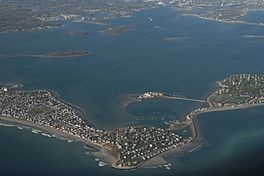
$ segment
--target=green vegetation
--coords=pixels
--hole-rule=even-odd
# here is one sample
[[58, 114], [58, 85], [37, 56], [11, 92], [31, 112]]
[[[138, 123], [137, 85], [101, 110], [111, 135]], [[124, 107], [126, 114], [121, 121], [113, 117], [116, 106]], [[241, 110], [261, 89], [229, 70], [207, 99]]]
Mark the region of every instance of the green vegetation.
[[174, 130], [182, 130], [188, 127], [190, 125], [186, 122], [178, 122], [171, 124], [170, 128]]
[[35, 115], [42, 114], [43, 113], [47, 113], [51, 111], [53, 109], [51, 107], [45, 106], [40, 106], [32, 108], [32, 111], [31, 109], [30, 114]]
[[227, 78], [219, 82], [220, 88], [208, 98], [208, 100], [211, 104], [214, 107], [229, 106], [233, 106], [241, 104], [251, 104], [264, 103], [264, 75], [239, 74], [241, 75], [234, 75]]

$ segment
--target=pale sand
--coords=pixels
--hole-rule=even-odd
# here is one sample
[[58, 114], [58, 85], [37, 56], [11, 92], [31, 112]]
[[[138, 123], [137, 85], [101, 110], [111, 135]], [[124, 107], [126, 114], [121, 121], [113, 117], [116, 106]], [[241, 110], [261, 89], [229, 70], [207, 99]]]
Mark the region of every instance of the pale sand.
[[158, 155], [158, 156], [152, 158], [144, 162], [140, 167], [147, 168], [155, 167], [164, 165], [168, 163], [163, 157]]
[[95, 152], [91, 152], [94, 156], [102, 159], [106, 162], [110, 164], [113, 164], [116, 160], [116, 158], [109, 153], [109, 151], [104, 148], [101, 148], [100, 151]]

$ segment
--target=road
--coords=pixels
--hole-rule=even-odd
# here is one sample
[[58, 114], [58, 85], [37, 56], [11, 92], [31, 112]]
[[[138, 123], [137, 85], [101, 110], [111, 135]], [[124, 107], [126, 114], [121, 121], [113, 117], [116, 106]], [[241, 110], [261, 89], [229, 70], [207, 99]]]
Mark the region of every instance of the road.
[[207, 101], [206, 100], [202, 100], [190, 98], [179, 97], [173, 96], [164, 96], [164, 98], [169, 99], [179, 100], [190, 101], [199, 102], [203, 103], [207, 103]]

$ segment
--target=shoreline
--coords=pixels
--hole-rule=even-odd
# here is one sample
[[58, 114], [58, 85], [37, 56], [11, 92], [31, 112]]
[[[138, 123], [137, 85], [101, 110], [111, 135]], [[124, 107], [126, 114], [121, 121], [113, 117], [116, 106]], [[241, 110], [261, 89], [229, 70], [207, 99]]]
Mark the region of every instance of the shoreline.
[[207, 111], [197, 113], [193, 118], [189, 120], [191, 128], [193, 128], [192, 132], [193, 131], [195, 131], [195, 134], [190, 142], [179, 147], [170, 149], [164, 152], [159, 154], [152, 158], [146, 161], [140, 166], [138, 167], [148, 167], [148, 163], [149, 163], [159, 157], [162, 157], [166, 162], [166, 158], [177, 155], [186, 153], [187, 152], [192, 152], [198, 149], [203, 146], [202, 145], [204, 140], [202, 135], [201, 130], [199, 127], [198, 116], [205, 113], [217, 112], [228, 111], [244, 109], [253, 108], [259, 106], [264, 106], [264, 102], [263, 104], [258, 104], [243, 106], [233, 108], [219, 109], [215, 109]]
[[79, 142], [83, 142], [85, 144], [94, 148], [98, 150], [101, 150], [102, 146], [99, 145], [87, 140], [77, 136], [73, 135], [70, 134], [56, 129], [51, 127], [37, 124], [36, 123], [24, 120], [17, 119], [13, 118], [11, 118], [0, 116], [0, 121], [4, 123], [10, 124], [10, 123], [15, 126], [17, 126], [22, 125], [30, 128], [33, 130], [41, 130], [45, 132], [53, 134], [57, 137], [61, 137], [67, 139]]
[[97, 157], [101, 159], [113, 168], [115, 169], [128, 170], [139, 168], [143, 163], [138, 164], [140, 165], [129, 167], [120, 167], [116, 165], [115, 164], [116, 160], [117, 160], [115, 156], [114, 156], [103, 146], [90, 141], [77, 136], [73, 135], [67, 133], [48, 126], [40, 125], [29, 121], [12, 118], [11, 118], [0, 116], [0, 123], [11, 125], [6, 127], [20, 127], [21, 125], [26, 127], [32, 130], [33, 131], [45, 132], [51, 134], [55, 136], [55, 138], [62, 140], [69, 140], [82, 143], [97, 150], [98, 151], [93, 152], [89, 152], [95, 157]]
[[[264, 102], [263, 104], [256, 104], [240, 106], [236, 107], [224, 108], [219, 108], [209, 109], [209, 110], [196, 113], [190, 120], [187, 120], [192, 130], [193, 135], [193, 139], [188, 143], [178, 147], [170, 149], [162, 153], [158, 154], [152, 158], [141, 163], [136, 166], [128, 167], [120, 167], [115, 165], [116, 157], [112, 155], [105, 147], [87, 140], [77, 136], [72, 135], [67, 133], [48, 126], [40, 125], [29, 121], [6, 117], [0, 116], [0, 122], [5, 124], [12, 125], [12, 127], [18, 127], [21, 125], [28, 127], [33, 130], [39, 130], [55, 135], [56, 138], [60, 139], [71, 140], [77, 142], [81, 142], [97, 150], [96, 152], [91, 152], [92, 155], [101, 159], [115, 169], [128, 170], [139, 168], [158, 167], [162, 166], [167, 163], [166, 158], [177, 155], [183, 154], [187, 152], [192, 152], [193, 149], [200, 148], [203, 142], [203, 137], [201, 134], [201, 130], [199, 127], [198, 117], [200, 114], [214, 112], [229, 111], [242, 109], [253, 108], [259, 106], [264, 106]], [[192, 110], [189, 114], [193, 112]]]
[[57, 139], [78, 142], [80, 142], [88, 146], [97, 150], [96, 152], [91, 152], [92, 155], [100, 158], [106, 162], [107, 162], [107, 164], [111, 165], [115, 162], [115, 158], [114, 156], [110, 154], [110, 152], [105, 149], [105, 147], [98, 144], [94, 143], [90, 141], [77, 136], [69, 134], [65, 132], [58, 130], [54, 128], [42, 125], [37, 124], [29, 121], [12, 118], [8, 118], [6, 117], [0, 116], [0, 122], [4, 124], [11, 125], [6, 127], [20, 127], [21, 125], [32, 130], [33, 131], [38, 131], [51, 134]]
[[[65, 104], [76, 110], [77, 110], [77, 111], [84, 121], [88, 122], [88, 118], [84, 118], [87, 117], [87, 112], [86, 114], [85, 110], [80, 107], [69, 102], [61, 98], [60, 94], [57, 92], [53, 90], [48, 89], [49, 92], [60, 101]], [[91, 122], [89, 120], [89, 125], [93, 127], [95, 127], [95, 125]]]
[[[214, 91], [207, 96], [205, 100], [200, 100], [188, 98], [183, 98], [175, 96], [171, 96], [161, 93], [161, 95], [155, 96], [148, 98], [140, 98], [142, 94], [127, 94], [124, 100], [121, 105], [124, 111], [126, 107], [134, 103], [141, 102], [145, 100], [154, 99], [168, 100], [173, 99], [177, 100], [179, 99], [184, 99], [188, 101], [193, 101], [206, 102], [209, 106], [205, 105], [199, 108], [196, 108], [184, 115], [186, 118], [185, 122], [190, 129], [192, 134], [191, 137], [186, 138], [183, 144], [176, 147], [170, 148], [149, 158], [149, 159], [142, 161], [135, 165], [129, 166], [130, 165], [121, 166], [117, 164], [119, 159], [117, 155], [113, 154], [109, 148], [102, 143], [93, 142], [83, 137], [77, 135], [71, 134], [64, 130], [60, 130], [55, 128], [51, 126], [40, 124], [28, 120], [22, 119], [17, 118], [19, 117], [0, 116], [0, 122], [11, 124], [16, 127], [20, 127], [22, 125], [28, 127], [34, 131], [40, 130], [44, 133], [46, 132], [57, 138], [72, 141], [80, 142], [97, 150], [96, 152], [91, 152], [92, 155], [101, 159], [115, 169], [128, 170], [145, 167], [159, 167], [165, 165], [168, 161], [164, 160], [172, 155], [177, 155], [185, 153], [194, 151], [202, 146], [204, 139], [202, 132], [199, 126], [198, 118], [200, 114], [214, 112], [229, 111], [242, 109], [251, 108], [258, 106], [264, 106], [264, 103], [251, 103], [237, 104], [230, 106], [214, 107], [211, 101], [210, 102], [210, 97], [215, 95], [217, 91]], [[59, 101], [73, 109], [80, 115], [82, 119], [88, 122], [88, 119], [84, 118], [86, 115], [85, 111], [81, 108], [66, 101], [62, 100], [57, 92], [52, 90], [46, 90], [53, 96], [59, 100]], [[222, 86], [218, 81], [218, 88]], [[158, 93], [153, 92], [153, 96]], [[94, 124], [88, 124], [94, 127]]]
[[199, 128], [199, 123], [197, 118], [200, 114], [214, 112], [228, 111], [235, 110], [251, 108], [258, 106], [264, 106], [264, 102], [263, 104], [257, 104], [232, 108], [219, 109], [215, 109], [207, 111], [197, 113], [192, 120], [191, 124], [194, 126], [196, 134], [192, 141], [179, 147], [170, 149], [164, 152], [157, 155], [150, 159], [143, 162], [136, 166], [130, 167], [119, 167], [114, 165], [116, 158], [115, 156], [111, 155], [109, 151], [102, 146], [94, 143], [90, 141], [84, 139], [61, 131], [51, 127], [41, 125], [28, 121], [0, 116], [0, 122], [5, 124], [12, 125], [12, 127], [17, 127], [21, 125], [28, 127], [33, 130], [41, 130], [45, 132], [53, 134], [56, 138], [60, 139], [71, 140], [77, 142], [81, 142], [97, 150], [96, 152], [90, 152], [94, 156], [100, 158], [115, 169], [128, 170], [139, 168], [157, 167], [162, 166], [167, 163], [166, 158], [170, 157], [171, 155], [175, 156], [176, 155], [183, 154], [187, 152], [192, 152], [192, 149], [195, 149], [202, 145], [203, 141], [203, 137]]
[[[242, 104], [232, 107], [222, 107], [214, 108], [209, 100], [210, 97], [215, 94], [216, 91], [212, 91], [206, 98], [205, 101], [208, 103], [209, 107], [204, 107], [200, 108], [200, 109], [204, 108], [206, 110], [195, 112], [197, 108], [192, 111], [191, 111], [184, 116], [186, 117], [190, 116], [190, 119], [186, 119], [186, 124], [187, 122], [189, 127], [190, 126], [192, 133], [192, 138], [190, 142], [181, 146], [174, 148], [168, 150], [155, 156], [152, 158], [140, 164], [138, 167], [152, 167], [152, 162], [156, 163], [155, 162], [156, 159], [160, 160], [160, 158], [164, 159], [160, 161], [166, 161], [165, 159], [173, 155], [173, 156], [186, 153], [187, 152], [192, 152], [198, 149], [203, 146], [202, 145], [204, 140], [203, 138], [201, 129], [199, 128], [199, 124], [198, 119], [199, 115], [206, 113], [217, 112], [228, 111], [245, 109], [252, 108], [259, 106], [264, 106], [264, 103], [252, 104]], [[127, 106], [131, 104], [143, 101], [145, 100], [139, 100], [138, 97], [142, 94], [128, 94], [126, 97], [128, 98], [122, 104], [123, 110], [125, 110]], [[152, 98], [155, 99], [162, 99], [166, 100], [171, 98], [163, 97], [165, 98]], [[221, 85], [217, 82], [218, 84], [216, 89], [217, 91], [217, 88], [221, 87]], [[155, 164], [155, 166], [160, 166], [162, 162], [158, 163], [160, 164]]]

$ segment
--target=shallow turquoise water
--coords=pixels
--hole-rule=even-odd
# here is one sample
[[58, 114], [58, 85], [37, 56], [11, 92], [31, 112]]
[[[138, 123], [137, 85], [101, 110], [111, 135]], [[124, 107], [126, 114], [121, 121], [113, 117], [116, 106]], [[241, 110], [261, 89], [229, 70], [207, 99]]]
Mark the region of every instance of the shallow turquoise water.
[[[53, 59], [28, 58], [24, 57], [0, 59], [0, 84], [13, 82], [25, 84], [25, 89], [52, 89], [60, 93], [63, 98], [81, 107], [87, 112], [89, 120], [100, 128], [114, 128], [120, 126], [137, 123], [147, 123], [143, 121], [138, 121], [137, 117], [131, 116], [120, 109], [120, 98], [127, 93], [141, 93], [147, 91], [162, 91], [200, 99], [204, 98], [214, 89], [216, 81], [235, 73], [263, 73], [263, 41], [244, 38], [241, 35], [262, 35], [264, 31], [262, 27], [241, 25], [230, 25], [207, 21], [191, 17], [181, 16], [176, 10], [165, 8], [159, 8], [137, 13], [130, 18], [120, 19], [111, 21], [110, 24], [126, 24], [136, 26], [136, 30], [117, 35], [109, 36], [96, 32], [105, 26], [84, 25], [67, 23], [68, 28], [61, 30], [26, 33], [6, 34], [0, 36], [0, 54], [40, 54], [54, 51], [69, 50], [91, 50], [92, 55], [79, 58]], [[257, 167], [262, 161], [260, 157], [261, 149], [264, 145], [262, 125], [264, 121], [263, 114], [263, 107], [253, 109], [228, 112], [204, 114], [200, 117], [201, 128], [204, 133], [206, 140], [204, 147], [194, 152], [170, 159], [172, 166], [171, 170], [160, 169], [141, 169], [134, 171], [120, 171], [105, 167], [99, 167], [92, 157], [86, 156], [81, 143], [69, 143], [36, 135], [27, 130], [21, 131], [15, 128], [0, 127], [0, 157], [0, 166], [4, 173], [19, 174], [24, 173], [30, 175], [37, 173], [52, 175], [113, 175], [194, 175], [210, 175], [216, 172], [223, 175], [239, 172], [237, 165], [243, 165], [245, 158], [250, 161], [249, 170], [252, 165]], [[175, 119], [180, 119], [184, 113], [194, 108], [198, 104], [188, 103], [170, 102], [165, 111], [160, 110], [161, 114], [175, 111], [168, 116], [166, 120]], [[88, 30], [92, 35], [84, 36], [70, 36], [64, 35], [64, 31], [73, 29]], [[155, 104], [139, 111], [147, 111], [152, 112], [157, 109]], [[154, 121], [150, 118], [147, 122], [157, 125], [162, 122], [161, 117]], [[181, 37], [183, 39], [173, 40], [165, 40], [165, 38], [174, 38]], [[137, 108], [132, 107], [132, 112], [137, 113]], [[153, 22], [148, 21], [147, 17], [153, 18]]]

